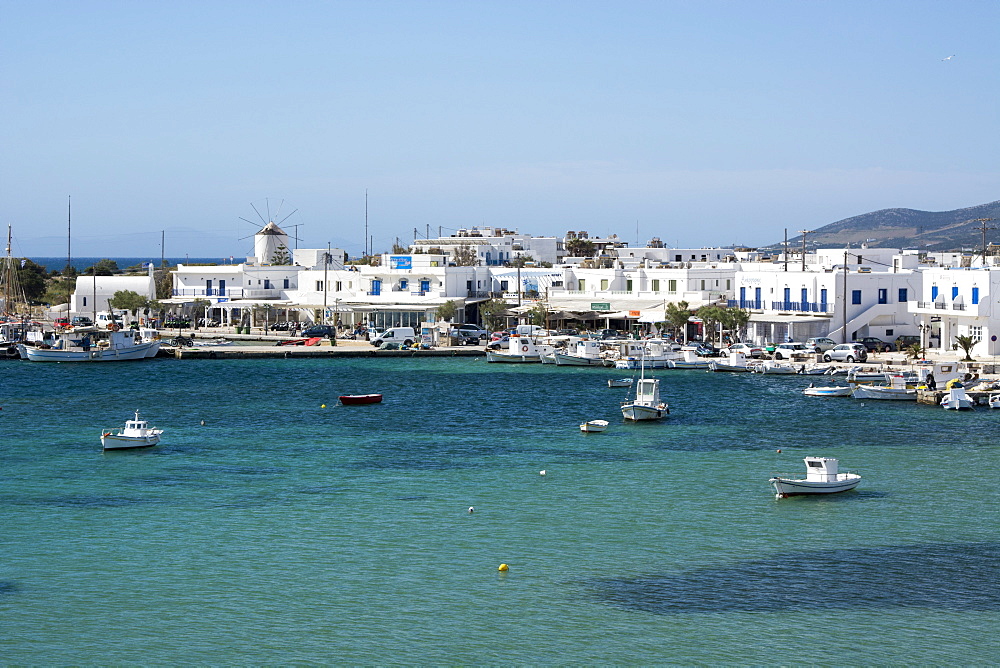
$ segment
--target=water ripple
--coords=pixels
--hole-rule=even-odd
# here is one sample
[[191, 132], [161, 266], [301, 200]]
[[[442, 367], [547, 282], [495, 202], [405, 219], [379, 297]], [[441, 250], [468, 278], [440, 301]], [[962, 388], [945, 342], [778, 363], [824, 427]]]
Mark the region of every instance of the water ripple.
[[951, 543], [784, 553], [727, 566], [701, 568], [681, 574], [598, 580], [592, 585], [593, 595], [604, 602], [620, 608], [657, 614], [802, 611], [913, 607], [965, 611], [1000, 611], [1000, 543]]

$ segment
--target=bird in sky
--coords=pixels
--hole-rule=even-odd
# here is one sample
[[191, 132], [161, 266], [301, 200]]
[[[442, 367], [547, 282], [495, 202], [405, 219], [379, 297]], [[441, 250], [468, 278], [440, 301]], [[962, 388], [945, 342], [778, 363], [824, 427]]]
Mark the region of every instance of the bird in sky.
[[956, 55], [951, 55], [947, 57], [942, 59], [942, 61], [948, 61], [954, 58], [955, 56]]

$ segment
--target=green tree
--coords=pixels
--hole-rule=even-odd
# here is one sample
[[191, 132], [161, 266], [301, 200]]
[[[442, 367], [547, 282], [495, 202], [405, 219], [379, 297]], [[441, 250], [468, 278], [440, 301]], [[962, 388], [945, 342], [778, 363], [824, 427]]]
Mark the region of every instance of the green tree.
[[495, 298], [484, 302], [480, 305], [479, 312], [488, 331], [496, 331], [500, 329], [503, 324], [505, 316], [503, 314], [507, 309], [507, 303], [501, 299]]
[[546, 306], [543, 302], [540, 301], [535, 303], [533, 307], [525, 314], [528, 320], [528, 324], [535, 325], [546, 328], [548, 317], [548, 310]]
[[730, 331], [730, 336], [733, 342], [737, 342], [741, 341], [745, 334], [745, 329], [750, 319], [751, 314], [749, 310], [737, 307], [721, 307], [721, 317], [720, 321], [724, 329]]
[[686, 341], [686, 327], [691, 315], [688, 302], [682, 300], [679, 302], [671, 302], [666, 305], [665, 310], [665, 315], [666, 321], [675, 331], [675, 339], [680, 339], [681, 344]]
[[448, 300], [436, 308], [436, 315], [439, 320], [444, 321], [453, 322], [458, 310], [456, 303], [452, 300]]
[[475, 266], [478, 262], [477, 254], [471, 244], [463, 243], [454, 249], [453, 254], [454, 263], [458, 266]]
[[211, 301], [203, 298], [195, 298], [191, 305], [194, 323], [194, 328], [198, 330], [198, 319], [204, 316], [207, 320], [206, 308], [211, 305]]
[[697, 310], [697, 316], [702, 319], [704, 332], [710, 342], [714, 342], [716, 333], [717, 325], [721, 323], [726, 316], [724, 312], [727, 309], [714, 305], [706, 305]]
[[912, 343], [906, 350], [908, 355], [914, 360], [919, 359], [926, 359], [926, 348], [919, 343]]
[[26, 299], [30, 302], [35, 302], [41, 300], [46, 291], [47, 276], [45, 268], [29, 259], [23, 258], [17, 261], [17, 279]]
[[286, 266], [291, 264], [291, 256], [287, 246], [281, 245], [277, 247], [270, 261], [272, 265]]
[[565, 242], [565, 247], [570, 256], [575, 257], [593, 257], [595, 253], [595, 248], [594, 244], [591, 240], [587, 239], [574, 238]]
[[116, 291], [108, 301], [109, 307], [113, 309], [126, 309], [131, 312], [133, 316], [137, 316], [139, 311], [147, 307], [150, 301], [147, 298], [133, 291], [127, 290], [122, 291]]
[[83, 273], [87, 275], [109, 276], [122, 273], [118, 266], [116, 261], [109, 259], [102, 259], [90, 267], [86, 268]]
[[171, 271], [162, 270], [158, 270], [155, 275], [156, 300], [163, 300], [173, 297], [173, 279]]
[[972, 336], [964, 335], [955, 336], [955, 342], [958, 348], [962, 349], [965, 354], [964, 358], [960, 361], [974, 361], [971, 355], [972, 348], [978, 343], [978, 339], [973, 338]]

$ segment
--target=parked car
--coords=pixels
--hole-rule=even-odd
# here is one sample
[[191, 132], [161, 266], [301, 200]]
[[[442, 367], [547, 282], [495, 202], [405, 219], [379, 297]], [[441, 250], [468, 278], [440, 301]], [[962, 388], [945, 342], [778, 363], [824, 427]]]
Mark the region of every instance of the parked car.
[[301, 332], [301, 336], [308, 338], [321, 337], [336, 338], [336, 327], [332, 325], [323, 325], [321, 324], [308, 327]]
[[624, 338], [624, 334], [618, 332], [618, 330], [610, 329], [602, 329], [597, 333], [596, 338], [606, 340]]
[[54, 320], [54, 326], [57, 328], [67, 328], [71, 326], [69, 318], [58, 318]]
[[84, 316], [77, 316], [73, 317], [71, 322], [73, 327], [85, 327], [93, 325], [93, 321], [90, 317]]
[[414, 328], [410, 327], [394, 327], [385, 330], [375, 338], [371, 339], [371, 344], [377, 347], [381, 346], [385, 343], [394, 343], [401, 344], [406, 347], [411, 346], [417, 339]]
[[808, 358], [812, 353], [811, 349], [807, 348], [806, 345], [800, 342], [788, 342], [775, 345], [774, 356], [775, 360], [791, 359], [792, 360]]
[[452, 327], [452, 331], [457, 331], [459, 335], [468, 338], [474, 336], [478, 339], [484, 339], [489, 338], [489, 332], [478, 325], [472, 325], [468, 323], [461, 325], [456, 325]]
[[863, 337], [863, 338], [852, 343], [859, 343], [865, 346], [868, 352], [889, 352], [894, 349], [892, 345], [876, 337]]
[[744, 343], [735, 343], [729, 346], [728, 350], [733, 353], [741, 353], [748, 357], [755, 358], [760, 358], [764, 353], [764, 348]]
[[814, 337], [807, 339], [805, 346], [815, 352], [824, 352], [831, 349], [837, 345], [835, 341], [827, 337]]
[[843, 344], [839, 344], [824, 353], [824, 361], [831, 362], [831, 361], [846, 362], [865, 362], [868, 356], [868, 352], [864, 345], [859, 343], [847, 343]]

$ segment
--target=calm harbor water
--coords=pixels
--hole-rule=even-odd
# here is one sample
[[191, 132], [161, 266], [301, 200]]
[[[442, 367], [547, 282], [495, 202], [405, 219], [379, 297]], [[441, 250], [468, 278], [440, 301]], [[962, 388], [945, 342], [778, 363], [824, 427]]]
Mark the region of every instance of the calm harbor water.
[[[952, 412], [906, 403], [804, 398], [799, 392], [811, 379], [680, 371], [658, 372], [672, 415], [662, 424], [623, 424], [616, 406], [626, 391], [605, 387], [614, 370], [495, 365], [473, 358], [427, 359], [152, 361], [134, 364], [75, 365], [10, 362], [0, 365], [0, 514], [0, 656], [6, 664], [257, 663], [521, 663], [988, 664], [1000, 662], [1000, 535], [997, 525], [1000, 411]], [[775, 499], [766, 481], [772, 473], [803, 473], [803, 455], [830, 455], [865, 477], [857, 492], [823, 498]], [[150, 450], [102, 454], [99, 430], [120, 425], [136, 408], [166, 432], [163, 444]], [[341, 407], [338, 394], [384, 392], [381, 405]], [[605, 434], [581, 434], [578, 422], [599, 417], [613, 422]]]

